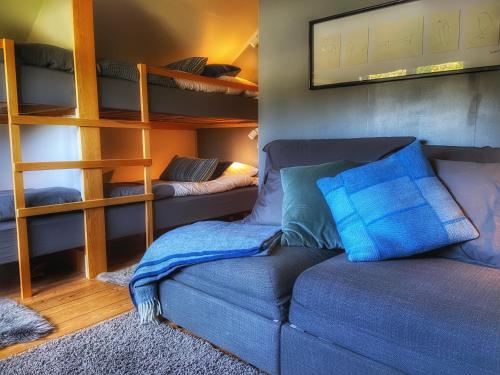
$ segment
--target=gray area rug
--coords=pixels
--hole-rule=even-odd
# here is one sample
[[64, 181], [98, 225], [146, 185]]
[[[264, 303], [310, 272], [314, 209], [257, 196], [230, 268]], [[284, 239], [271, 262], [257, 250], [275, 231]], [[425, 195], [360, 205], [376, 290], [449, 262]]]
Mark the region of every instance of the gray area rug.
[[113, 272], [105, 272], [98, 275], [97, 279], [104, 282], [115, 284], [121, 286], [128, 287], [130, 281], [137, 266], [136, 264], [129, 267]]
[[142, 374], [146, 375], [160, 374], [164, 375], [171, 374], [179, 375], [194, 374], [220, 375], [233, 374], [261, 374], [257, 369], [216, 349], [206, 341], [196, 338], [170, 327], [166, 324], [152, 325], [140, 325], [137, 312], [130, 312], [95, 326], [65, 337], [51, 341], [19, 355], [0, 361], [0, 375], [14, 375], [48, 374], [52, 375], [95, 374]]
[[7, 298], [0, 298], [0, 348], [13, 344], [27, 342], [37, 339], [44, 336], [53, 330], [53, 326], [36, 312]]

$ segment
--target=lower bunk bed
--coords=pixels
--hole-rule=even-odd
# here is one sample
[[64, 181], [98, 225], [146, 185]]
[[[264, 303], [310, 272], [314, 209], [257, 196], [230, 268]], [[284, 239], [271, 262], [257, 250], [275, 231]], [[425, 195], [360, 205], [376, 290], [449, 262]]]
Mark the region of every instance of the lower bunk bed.
[[[154, 231], [163, 231], [170, 228], [203, 220], [213, 219], [243, 213], [251, 210], [256, 200], [258, 192], [257, 186], [247, 186], [213, 194], [169, 197], [153, 200]], [[84, 228], [83, 213], [79, 211], [69, 213], [49, 215], [31, 218], [28, 222], [28, 228], [30, 247], [30, 254], [32, 258], [84, 246]], [[113, 240], [145, 232], [144, 206], [143, 202], [119, 206], [106, 207], [106, 235], [108, 240]], [[15, 220], [0, 221], [0, 265], [18, 261]]]

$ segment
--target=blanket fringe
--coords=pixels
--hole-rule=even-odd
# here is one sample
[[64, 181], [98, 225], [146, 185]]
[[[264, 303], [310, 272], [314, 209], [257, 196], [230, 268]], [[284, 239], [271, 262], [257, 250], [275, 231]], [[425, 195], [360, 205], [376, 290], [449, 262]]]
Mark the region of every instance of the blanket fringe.
[[162, 313], [161, 306], [160, 302], [155, 298], [148, 300], [141, 303], [137, 306], [138, 313], [140, 318], [141, 324], [148, 324], [150, 323], [159, 324], [159, 317]]

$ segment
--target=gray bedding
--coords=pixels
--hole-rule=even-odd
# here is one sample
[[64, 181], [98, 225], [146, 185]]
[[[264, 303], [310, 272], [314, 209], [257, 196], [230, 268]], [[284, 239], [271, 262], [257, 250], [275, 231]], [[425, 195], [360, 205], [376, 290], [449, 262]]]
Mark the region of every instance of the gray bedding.
[[[144, 187], [143, 183], [137, 182], [126, 182], [124, 183], [111, 183], [105, 184], [104, 189], [104, 196], [108, 198], [119, 197], [131, 195], [137, 195], [144, 194]], [[175, 191], [173, 187], [167, 183], [162, 181], [153, 181], [152, 186], [152, 191], [154, 195], [155, 200], [168, 198], [174, 196]]]
[[[256, 200], [258, 189], [253, 186], [210, 195], [183, 197], [173, 197], [155, 200], [153, 204], [154, 208], [154, 226], [157, 231], [202, 220], [206, 220], [243, 212], [251, 210]], [[30, 250], [33, 257], [83, 246], [84, 242], [83, 229], [83, 215], [80, 211], [56, 215], [50, 215], [29, 219]], [[144, 233], [144, 203], [125, 205], [106, 208], [106, 230], [108, 239], [115, 239], [132, 235]], [[0, 264], [10, 263], [17, 260], [16, 229], [14, 221], [0, 222]]]
[[[81, 193], [75, 189], [60, 187], [49, 187], [51, 188], [29, 189], [25, 189], [25, 195], [26, 207], [30, 207], [77, 202], [82, 200]], [[143, 194], [144, 188], [142, 183], [129, 182], [131, 183], [113, 183], [105, 184], [104, 189], [104, 197], [109, 198]], [[12, 190], [4, 190], [0, 192], [0, 222], [14, 220], [15, 218], [14, 202]], [[152, 189], [154, 195], [154, 199], [165, 199], [173, 196], [175, 191], [173, 187], [167, 183], [160, 181], [154, 181]]]
[[[240, 96], [198, 92], [169, 87], [165, 87], [149, 83], [150, 112], [194, 116], [258, 120], [258, 101], [254, 99]], [[20, 104], [30, 104], [51, 105], [65, 107], [75, 107], [75, 93], [74, 76], [69, 73], [46, 68], [19, 64], [17, 73]], [[139, 88], [138, 82], [120, 79], [98, 76], [99, 102], [101, 108], [108, 108], [135, 111], [140, 111]], [[5, 102], [5, 79], [4, 74], [0, 74], [0, 102]], [[3, 63], [0, 63], [0, 70], [4, 69]]]
[[[80, 192], [75, 189], [59, 187], [51, 187], [53, 188], [29, 189], [25, 189], [25, 199], [26, 207], [31, 207], [56, 204], [60, 204], [80, 201], [82, 200]], [[0, 222], [15, 219], [15, 215], [13, 194], [11, 190], [0, 191]]]

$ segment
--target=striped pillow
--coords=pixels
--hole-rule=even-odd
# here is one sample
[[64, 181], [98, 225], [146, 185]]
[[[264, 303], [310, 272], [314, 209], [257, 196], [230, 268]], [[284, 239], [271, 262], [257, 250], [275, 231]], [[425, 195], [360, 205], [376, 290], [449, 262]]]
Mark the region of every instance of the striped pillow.
[[[208, 59], [207, 57], [192, 57], [174, 62], [164, 66], [164, 67], [172, 70], [176, 70], [189, 73], [196, 75], [200, 75], [205, 67]], [[174, 79], [168, 77], [153, 75], [149, 75], [148, 82], [154, 84], [167, 87], [177, 88], [178, 86]]]
[[190, 57], [185, 59], [174, 62], [164, 66], [169, 69], [182, 71], [197, 75], [200, 75], [204, 70], [207, 64], [208, 58], [206, 57]]
[[[99, 75], [113, 78], [117, 78], [136, 82], [139, 81], [139, 73], [136, 64], [121, 61], [106, 59], [100, 59], [97, 63], [97, 67]], [[164, 66], [169, 69], [181, 71], [198, 75], [202, 72], [207, 62], [207, 57], [190, 57]], [[172, 78], [168, 77], [153, 75], [149, 74], [148, 77], [148, 83], [168, 87], [177, 88], [178, 86]]]
[[218, 159], [215, 158], [211, 159], [201, 159], [184, 157], [180, 157], [176, 155], [169, 164], [165, 170], [160, 176], [160, 180], [170, 181], [193, 182], [197, 182], [208, 181], [213, 174], [218, 164]]

